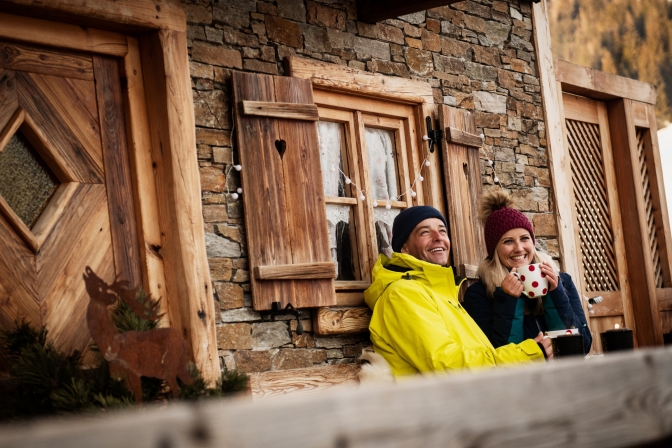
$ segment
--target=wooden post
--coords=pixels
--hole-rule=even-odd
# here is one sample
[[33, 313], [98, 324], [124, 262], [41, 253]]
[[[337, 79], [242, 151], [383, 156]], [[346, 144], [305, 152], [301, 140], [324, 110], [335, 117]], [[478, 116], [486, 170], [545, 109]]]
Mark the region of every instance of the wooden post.
[[653, 257], [650, 252], [648, 229], [646, 221], [646, 212], [643, 202], [642, 184], [638, 158], [632, 100], [621, 99], [608, 102], [607, 107], [610, 126], [615, 171], [619, 173], [617, 186], [623, 225], [624, 244], [626, 249], [632, 308], [636, 327], [637, 342], [639, 346], [662, 345], [663, 341], [652, 262]]
[[[196, 363], [201, 368], [204, 378], [212, 382], [220, 377], [215, 334], [214, 302], [205, 245], [204, 228], [192, 224], [202, 222], [202, 212], [195, 138], [194, 112], [191, 103], [191, 93], [185, 32], [161, 30], [141, 38], [140, 43], [152, 141], [152, 154], [156, 164], [156, 182], [159, 195], [159, 218], [163, 236], [162, 240], [163, 258], [166, 270], [166, 288], [173, 301], [167, 305], [179, 308], [181, 319], [181, 330], [186, 337]], [[181, 123], [181, 126], [171, 126], [170, 123]]]
[[532, 4], [534, 37], [539, 65], [539, 72], [546, 129], [546, 133], [549, 168], [552, 180], [555, 210], [560, 255], [563, 271], [571, 275], [580, 290], [582, 281], [579, 270], [578, 261], [577, 244], [572, 217], [572, 203], [566, 199], [573, 197], [569, 153], [565, 149], [562, 123], [564, 114], [562, 110], [562, 92], [560, 84], [556, 82], [551, 46], [550, 31], [548, 21], [546, 0]]

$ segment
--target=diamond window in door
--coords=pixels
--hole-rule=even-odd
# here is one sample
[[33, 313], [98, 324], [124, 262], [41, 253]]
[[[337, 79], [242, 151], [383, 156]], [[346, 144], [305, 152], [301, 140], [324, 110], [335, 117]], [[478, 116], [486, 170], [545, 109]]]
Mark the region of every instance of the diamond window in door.
[[[64, 205], [78, 184], [72, 181], [53, 155], [49, 145], [26, 112], [20, 107], [0, 134], [0, 211], [33, 251], [38, 251], [42, 243], [57, 220]], [[44, 212], [49, 208], [49, 213]]]
[[0, 195], [23, 222], [27, 226], [31, 228], [55, 191], [60, 183], [54, 174], [39, 156], [34, 148], [22, 133], [18, 130], [9, 140], [6, 146], [0, 150]]

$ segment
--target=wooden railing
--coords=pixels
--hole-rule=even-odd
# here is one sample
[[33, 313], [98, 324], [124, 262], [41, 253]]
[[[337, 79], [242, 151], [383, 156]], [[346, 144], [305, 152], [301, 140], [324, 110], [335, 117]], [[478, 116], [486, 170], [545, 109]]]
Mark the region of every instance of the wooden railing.
[[661, 446], [672, 441], [672, 350], [660, 348], [591, 358], [558, 361], [524, 367], [411, 379], [396, 384], [335, 388], [323, 393], [253, 402], [247, 397], [196, 404], [174, 404], [164, 407], [111, 413], [107, 416], [36, 422], [23, 426], [0, 426], [0, 447], [201, 447], [205, 446], [230, 447], [411, 447], [449, 446], [454, 447], [606, 447]]

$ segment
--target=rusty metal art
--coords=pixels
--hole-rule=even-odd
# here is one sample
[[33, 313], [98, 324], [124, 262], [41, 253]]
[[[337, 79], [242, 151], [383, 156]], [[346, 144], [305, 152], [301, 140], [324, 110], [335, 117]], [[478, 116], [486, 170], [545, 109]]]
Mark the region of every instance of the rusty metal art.
[[[129, 289], [127, 282], [117, 281], [110, 285], [104, 282], [87, 266], [83, 276], [90, 299], [87, 311], [87, 322], [90, 333], [104, 358], [109, 362], [111, 376], [125, 377], [128, 388], [134, 393], [136, 403], [142, 402], [141, 376], [158, 378], [166, 381], [174, 397], [178, 397], [180, 389], [177, 381], [177, 377], [185, 384], [190, 384], [194, 381], [187, 369], [188, 358], [188, 349], [185, 341], [178, 330], [174, 328], [160, 328], [144, 331], [130, 331], [119, 333], [107, 309], [120, 299], [136, 309], [135, 293]], [[154, 318], [159, 318], [154, 307]]]

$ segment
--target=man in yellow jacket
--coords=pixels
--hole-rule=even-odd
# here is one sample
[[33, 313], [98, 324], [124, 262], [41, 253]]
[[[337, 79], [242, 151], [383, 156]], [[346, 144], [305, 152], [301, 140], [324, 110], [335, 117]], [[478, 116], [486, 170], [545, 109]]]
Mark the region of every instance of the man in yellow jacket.
[[372, 272], [373, 283], [364, 293], [366, 302], [373, 312], [369, 328], [375, 351], [383, 356], [396, 376], [424, 372], [479, 368], [541, 360], [553, 356], [549, 339], [544, 339], [541, 333], [534, 340], [528, 339], [519, 344], [509, 344], [495, 349], [478, 326], [459, 303], [458, 292], [462, 279], [455, 276], [451, 267], [447, 267], [450, 247], [446, 220], [437, 209], [427, 206], [415, 206], [404, 210], [394, 219], [392, 245], [394, 252], [391, 259], [381, 254]]

